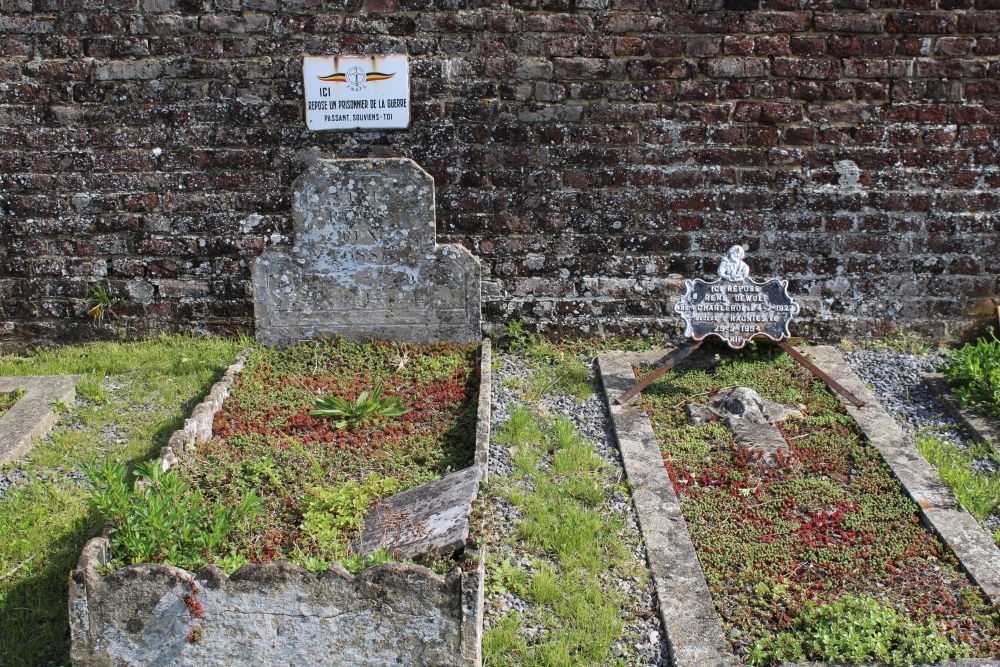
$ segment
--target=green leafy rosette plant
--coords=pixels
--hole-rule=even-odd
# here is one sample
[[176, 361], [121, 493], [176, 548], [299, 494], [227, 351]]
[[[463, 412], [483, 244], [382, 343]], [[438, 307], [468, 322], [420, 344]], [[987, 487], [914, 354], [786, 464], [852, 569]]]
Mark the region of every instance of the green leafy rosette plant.
[[370, 419], [381, 417], [398, 417], [410, 412], [413, 408], [404, 408], [400, 397], [382, 397], [383, 385], [381, 380], [371, 392], [367, 390], [363, 391], [352, 401], [343, 398], [332, 396], [326, 396], [316, 399], [313, 410], [309, 414], [316, 417], [322, 417], [334, 419], [332, 425], [336, 428], [353, 428]]
[[119, 461], [107, 461], [101, 466], [94, 464], [81, 466], [91, 485], [87, 500], [113, 528], [111, 539], [115, 560], [131, 564], [150, 562], [166, 563], [191, 570], [203, 567], [221, 548], [236, 526], [257, 516], [262, 512], [260, 500], [251, 489], [239, 504], [228, 506], [219, 501], [209, 502], [198, 488], [193, 488], [173, 470], [163, 470], [158, 460], [143, 462], [136, 466], [136, 481], [130, 486], [127, 482], [127, 468]]

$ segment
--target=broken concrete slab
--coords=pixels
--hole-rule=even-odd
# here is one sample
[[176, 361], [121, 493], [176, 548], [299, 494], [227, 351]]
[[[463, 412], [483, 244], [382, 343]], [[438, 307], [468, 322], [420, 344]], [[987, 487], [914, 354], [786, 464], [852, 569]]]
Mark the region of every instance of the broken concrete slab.
[[383, 547], [394, 558], [407, 559], [435, 551], [443, 554], [464, 548], [469, 534], [469, 515], [478, 493], [480, 477], [479, 467], [474, 465], [436, 480], [421, 485], [395, 495], [379, 503], [367, 513], [363, 532], [353, 544], [354, 553], [366, 554]]
[[0, 392], [5, 393], [24, 389], [24, 395], [0, 417], [0, 465], [12, 461], [24, 455], [51, 430], [58, 418], [55, 404], [71, 405], [75, 399], [75, 389], [78, 376], [60, 375], [56, 376], [0, 376]]
[[748, 387], [728, 387], [720, 390], [707, 404], [689, 404], [686, 409], [689, 416], [694, 424], [702, 424], [714, 418], [720, 419], [732, 432], [737, 443], [745, 447], [761, 451], [768, 460], [773, 460], [778, 450], [788, 446], [784, 436], [775, 424], [793, 416], [802, 415], [798, 409], [768, 400], [762, 397], [754, 390]]
[[374, 667], [405, 665], [416, 667], [475, 667], [480, 664], [482, 571], [454, 571], [442, 577], [421, 566], [398, 564], [375, 566], [353, 577], [339, 566], [318, 574], [287, 563], [268, 562], [248, 566], [228, 576], [212, 566], [197, 576], [185, 570], [165, 565], [141, 564], [103, 575], [98, 569], [106, 561], [108, 542], [102, 537], [89, 542], [70, 581], [69, 604], [72, 664], [81, 667], [128, 665], [204, 667], [210, 665], [276, 665]]
[[273, 248], [266, 251], [252, 264], [257, 340], [270, 345], [283, 345], [318, 336], [340, 335], [352, 340], [377, 339], [429, 343], [447, 340], [469, 342], [481, 339], [481, 269], [478, 261], [462, 246], [435, 243], [434, 179], [410, 159], [371, 159], [318, 160], [295, 181], [292, 196], [294, 243], [290, 249]]

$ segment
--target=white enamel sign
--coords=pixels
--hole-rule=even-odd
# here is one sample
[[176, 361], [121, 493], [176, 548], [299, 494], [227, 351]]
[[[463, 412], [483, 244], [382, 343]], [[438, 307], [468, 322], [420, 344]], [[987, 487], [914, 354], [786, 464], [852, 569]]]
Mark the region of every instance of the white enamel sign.
[[307, 127], [311, 130], [333, 130], [405, 128], [410, 124], [410, 103], [408, 65], [408, 56], [404, 54], [385, 55], [341, 56], [305, 56], [303, 60], [303, 76]]

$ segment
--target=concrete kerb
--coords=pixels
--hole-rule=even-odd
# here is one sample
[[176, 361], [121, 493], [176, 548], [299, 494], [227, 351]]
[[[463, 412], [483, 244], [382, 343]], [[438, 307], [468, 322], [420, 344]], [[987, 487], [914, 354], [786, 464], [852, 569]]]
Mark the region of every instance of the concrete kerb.
[[0, 418], [0, 465], [22, 457], [49, 432], [58, 419], [55, 403], [70, 405], [75, 401], [75, 389], [79, 376], [69, 375], [51, 376], [0, 376], [0, 392], [5, 393], [24, 389], [25, 394], [8, 410]]
[[[713, 603], [674, 490], [667, 475], [648, 414], [637, 399], [621, 407], [614, 400], [637, 382], [632, 366], [655, 364], [671, 351], [667, 349], [635, 353], [606, 353], [597, 358], [605, 395], [637, 511], [674, 667], [695, 667], [740, 664], [731, 651]], [[997, 593], [1000, 573], [1000, 552], [973, 517], [960, 508], [949, 490], [941, 483], [934, 468], [925, 461], [901, 429], [833, 347], [819, 346], [807, 349], [816, 364], [867, 403], [860, 409], [844, 401], [846, 408], [884, 458], [909, 496], [918, 504], [922, 519], [955, 553], [970, 578], [980, 586], [994, 604], [1000, 605]], [[1000, 667], [1000, 659], [962, 659], [940, 663], [948, 667]], [[819, 667], [829, 663], [811, 662], [785, 667]]]
[[[485, 551], [471, 552], [477, 566], [471, 571], [454, 570], [443, 577], [422, 566], [394, 563], [374, 567], [352, 576], [339, 566], [318, 574], [288, 563], [255, 563], [229, 575], [211, 565], [198, 575], [179, 568], [155, 564], [129, 566], [105, 575], [100, 570], [109, 561], [107, 537], [89, 540], [70, 579], [71, 658], [74, 665], [110, 665], [155, 658], [181, 665], [233, 664], [230, 658], [252, 661], [289, 659], [300, 665], [378, 665], [393, 663], [405, 653], [415, 665], [479, 667], [482, 663]], [[214, 418], [246, 361], [244, 351], [161, 450], [161, 465], [166, 469], [178, 463], [177, 451], [188, 451], [211, 438]], [[469, 467], [476, 470], [475, 498], [488, 466], [490, 428], [492, 359], [490, 339], [481, 340], [480, 379], [474, 464]], [[285, 637], [296, 655], [273, 653]], [[300, 629], [310, 650], [293, 646]], [[117, 618], [123, 605], [135, 612], [129, 619]], [[192, 594], [204, 615], [190, 614]], [[381, 636], [387, 640], [384, 651], [373, 645]], [[248, 620], [240, 625], [232, 620], [234, 613]], [[110, 648], [115, 641], [127, 656]], [[142, 597], [144, 605], [132, 603]], [[404, 651], [394, 658], [391, 651]]]
[[614, 401], [636, 382], [632, 364], [657, 363], [667, 351], [636, 354], [620, 353], [599, 355], [598, 364], [604, 390], [646, 547], [649, 568], [652, 574], [672, 662], [675, 667], [719, 667], [740, 664], [732, 654], [719, 621], [676, 495], [665, 470], [649, 417], [638, 400], [620, 406]]
[[950, 415], [960, 422], [973, 437], [981, 441], [990, 443], [994, 446], [1000, 446], [1000, 421], [989, 416], [967, 408], [963, 408], [957, 399], [951, 391], [944, 375], [940, 373], [928, 373], [923, 376], [924, 380], [935, 394]]

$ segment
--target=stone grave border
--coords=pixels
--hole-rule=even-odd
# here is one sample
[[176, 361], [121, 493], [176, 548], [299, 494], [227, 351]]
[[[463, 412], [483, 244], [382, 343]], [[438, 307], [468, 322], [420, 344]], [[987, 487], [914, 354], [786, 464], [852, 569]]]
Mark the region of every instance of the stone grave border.
[[[646, 546], [649, 567], [654, 579], [660, 614], [674, 667], [728, 667], [742, 664], [732, 653], [717, 614], [674, 489], [665, 469], [649, 416], [637, 401], [620, 406], [615, 400], [637, 383], [632, 365], [656, 365], [673, 350], [662, 349], [643, 352], [610, 352], [598, 356], [598, 368]], [[926, 462], [903, 431], [849, 366], [835, 347], [817, 346], [806, 348], [814, 363], [867, 403], [861, 409], [839, 396], [849, 413], [883, 457], [906, 492], [918, 505], [922, 521], [955, 552], [963, 569], [995, 605], [1000, 605], [1000, 551], [974, 517], [961, 509], [951, 492], [941, 483], [935, 469]], [[1000, 667], [1000, 660], [973, 658], [939, 663], [948, 667]], [[786, 667], [818, 667], [827, 663], [798, 663]]]
[[1000, 421], [988, 415], [977, 410], [962, 407], [956, 396], [952, 392], [943, 373], [928, 373], [923, 375], [924, 380], [950, 415], [962, 424], [969, 434], [980, 441], [992, 443], [994, 447], [1000, 446]]
[[58, 415], [53, 404], [58, 401], [68, 406], [75, 401], [75, 389], [79, 376], [73, 375], [56, 375], [52, 376], [0, 376], [0, 394], [24, 389], [25, 394], [8, 410], [0, 418], [0, 465], [13, 461], [23, 456], [49, 432], [58, 420]]
[[[339, 563], [324, 573], [314, 573], [288, 562], [268, 562], [249, 565], [229, 575], [211, 565], [198, 574], [174, 566], [146, 563], [122, 568], [105, 576], [99, 570], [107, 564], [110, 541], [106, 535], [88, 541], [70, 578], [69, 615], [71, 634], [71, 659], [73, 665], [103, 665], [107, 655], [100, 652], [109, 635], [122, 634], [114, 628], [103, 628], [94, 633], [90, 622], [92, 599], [144, 580], [162, 596], [152, 615], [163, 607], [162, 600], [173, 593], [187, 601], [186, 590], [203, 591], [207, 588], [233, 598], [237, 613], [246, 613], [250, 605], [239, 599], [250, 591], [262, 593], [273, 587], [279, 595], [315, 599], [323, 594], [332, 600], [358, 598], [393, 601], [392, 609], [405, 616], [408, 612], [419, 627], [424, 616], [455, 622], [460, 636], [457, 655], [447, 647], [427, 646], [427, 658], [442, 666], [477, 667], [481, 666], [484, 611], [485, 549], [481, 547], [471, 552], [475, 569], [440, 576], [427, 567], [398, 563], [378, 565], [351, 576]], [[229, 393], [230, 387], [245, 366], [247, 351], [243, 352], [196, 407], [159, 453], [164, 470], [180, 462], [175, 450], [185, 450], [211, 439], [214, 418]], [[478, 488], [487, 477], [491, 431], [492, 367], [491, 340], [484, 337], [480, 342], [480, 379], [473, 465], [447, 476], [467, 475], [472, 469], [476, 478], [472, 505], [478, 503]], [[403, 492], [393, 498], [435, 483], [431, 482]]]

